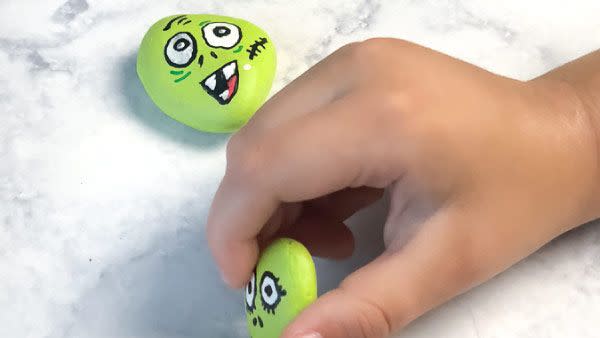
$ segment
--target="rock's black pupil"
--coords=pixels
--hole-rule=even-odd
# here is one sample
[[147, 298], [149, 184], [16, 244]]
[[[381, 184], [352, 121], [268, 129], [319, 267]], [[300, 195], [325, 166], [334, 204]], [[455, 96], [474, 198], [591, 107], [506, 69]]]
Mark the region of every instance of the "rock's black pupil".
[[218, 37], [223, 37], [228, 35], [232, 32], [231, 31], [228, 27], [222, 26], [218, 26], [213, 29], [213, 33]]
[[186, 49], [190, 44], [190, 42], [183, 38], [177, 40], [175, 44], [174, 49], [177, 51], [182, 51]]
[[265, 292], [268, 298], [269, 297], [272, 295], [273, 291], [271, 286], [269, 285], [265, 287]]
[[252, 288], [251, 283], [247, 285], [247, 293], [250, 294], [252, 293]]

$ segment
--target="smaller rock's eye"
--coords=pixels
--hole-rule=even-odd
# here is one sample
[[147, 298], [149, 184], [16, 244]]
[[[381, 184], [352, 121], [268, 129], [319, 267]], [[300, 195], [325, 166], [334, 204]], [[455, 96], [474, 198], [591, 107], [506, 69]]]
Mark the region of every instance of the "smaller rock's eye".
[[206, 24], [202, 29], [203, 37], [205, 41], [210, 47], [219, 48], [229, 49], [233, 47], [238, 44], [241, 39], [242, 35], [240, 28], [235, 25], [229, 23], [217, 22]]
[[266, 312], [274, 314], [277, 307], [281, 301], [282, 297], [286, 295], [287, 293], [279, 283], [279, 279], [275, 277], [273, 273], [269, 271], [265, 271], [262, 276], [260, 286], [261, 298], [263, 307]]
[[246, 286], [245, 294], [246, 302], [246, 308], [249, 312], [253, 312], [255, 308], [256, 288], [256, 274], [257, 273], [253, 272], [251, 279]]
[[189, 66], [192, 63], [196, 56], [197, 51], [196, 40], [190, 33], [185, 32], [181, 32], [170, 38], [165, 46], [164, 52], [167, 63], [173, 67], [182, 68]]

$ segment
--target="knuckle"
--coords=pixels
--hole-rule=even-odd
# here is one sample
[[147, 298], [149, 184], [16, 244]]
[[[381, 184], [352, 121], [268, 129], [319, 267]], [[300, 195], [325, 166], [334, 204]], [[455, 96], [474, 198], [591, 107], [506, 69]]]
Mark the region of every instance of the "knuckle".
[[356, 54], [355, 55], [359, 57], [367, 57], [367, 58], [384, 53], [388, 52], [395, 42], [400, 40], [385, 38], [371, 38], [364, 41], [358, 43], [355, 50]]
[[378, 38], [376, 39], [370, 39], [362, 42], [354, 43], [348, 53], [350, 60], [354, 67], [358, 67], [363, 70], [372, 69], [379, 59], [385, 54], [389, 47], [389, 43], [383, 39]]
[[[369, 109], [369, 114], [366, 114], [362, 111], [357, 111], [356, 113], [381, 127], [385, 130], [392, 127], [394, 128], [405, 125], [405, 121], [412, 113], [411, 108], [412, 104], [411, 102], [412, 98], [404, 91], [393, 88], [372, 88], [365, 91], [365, 98], [362, 98], [362, 102], [365, 102], [365, 109]], [[376, 109], [371, 108], [376, 106]]]
[[392, 88], [386, 88], [381, 90], [377, 90], [376, 99], [381, 108], [382, 112], [389, 114], [398, 115], [398, 113], [407, 111], [409, 107], [409, 101], [410, 97], [406, 92]]
[[239, 180], [254, 179], [261, 170], [263, 161], [262, 156], [263, 152], [260, 151], [261, 147], [259, 143], [247, 139], [241, 134], [235, 134], [228, 143], [226, 153], [227, 164], [226, 175]]
[[411, 48], [414, 45], [406, 41], [392, 38], [371, 38], [361, 42], [356, 42], [346, 46], [346, 54], [350, 59], [354, 67], [358, 67], [367, 71], [372, 71], [375, 69], [379, 69], [383, 71], [387, 68], [389, 68], [390, 63], [397, 64], [397, 60], [396, 56], [401, 56], [401, 52], [407, 48]]

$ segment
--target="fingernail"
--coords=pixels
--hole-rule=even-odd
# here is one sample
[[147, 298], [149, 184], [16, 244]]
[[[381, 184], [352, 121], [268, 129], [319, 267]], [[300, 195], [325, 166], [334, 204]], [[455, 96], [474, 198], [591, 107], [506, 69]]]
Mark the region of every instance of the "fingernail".
[[322, 335], [316, 332], [312, 332], [308, 333], [305, 333], [293, 336], [295, 337], [293, 338], [323, 338]]
[[232, 287], [233, 284], [231, 282], [223, 271], [220, 272], [220, 273], [222, 281], [227, 285], [227, 286]]

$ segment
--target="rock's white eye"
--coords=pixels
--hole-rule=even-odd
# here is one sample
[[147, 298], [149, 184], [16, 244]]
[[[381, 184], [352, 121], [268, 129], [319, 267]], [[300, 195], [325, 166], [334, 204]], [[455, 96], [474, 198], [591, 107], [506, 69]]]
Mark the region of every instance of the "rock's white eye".
[[171, 66], [179, 68], [187, 67], [192, 63], [196, 56], [197, 52], [196, 40], [190, 33], [182, 32], [171, 37], [165, 46], [165, 56], [166, 60]]
[[264, 310], [268, 313], [274, 313], [283, 296], [286, 296], [287, 293], [279, 283], [279, 279], [270, 271], [265, 271], [262, 276], [260, 286], [261, 297], [262, 303]]
[[252, 312], [255, 308], [256, 285], [256, 275], [254, 272], [251, 279], [246, 286], [245, 294], [247, 309]]
[[229, 49], [233, 47], [238, 44], [241, 39], [242, 35], [241, 30], [235, 25], [228, 23], [217, 22], [213, 23], [209, 23], [202, 28], [203, 37], [205, 41], [210, 47], [219, 48]]
[[263, 282], [261, 286], [261, 294], [264, 301], [269, 305], [274, 305], [279, 297], [278, 292], [275, 285], [275, 281], [269, 277], [263, 278]]

